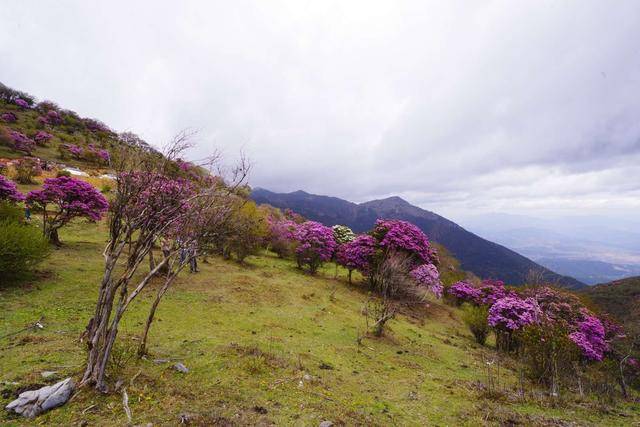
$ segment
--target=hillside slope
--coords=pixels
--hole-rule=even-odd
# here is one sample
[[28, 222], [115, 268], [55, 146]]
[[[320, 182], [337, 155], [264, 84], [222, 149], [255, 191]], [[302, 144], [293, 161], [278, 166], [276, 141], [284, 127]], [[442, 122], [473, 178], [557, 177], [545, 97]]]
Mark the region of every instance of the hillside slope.
[[605, 311], [609, 313], [629, 327], [636, 329], [640, 329], [640, 276], [637, 276], [594, 286], [582, 290], [595, 304]]
[[300, 191], [289, 193], [276, 193], [263, 189], [255, 189], [251, 196], [257, 203], [266, 203], [279, 208], [289, 208], [306, 217], [323, 223], [327, 225], [344, 224], [359, 232], [369, 230], [377, 218], [392, 218], [410, 221], [422, 229], [430, 238], [446, 247], [461, 263], [462, 268], [484, 278], [498, 278], [514, 285], [524, 284], [530, 271], [542, 271], [546, 280], [571, 289], [583, 288], [584, 284], [573, 278], [556, 274], [525, 257], [507, 248], [484, 239], [468, 231], [451, 221], [439, 215], [412, 205], [398, 197], [394, 197], [357, 204], [339, 198], [315, 195]]
[[[199, 274], [183, 274], [161, 303], [151, 334], [149, 359], [139, 360], [132, 356], [157, 284], [143, 294], [126, 315], [110, 369], [112, 382], [123, 378], [133, 416], [132, 425], [176, 425], [183, 422], [195, 425], [294, 425], [317, 426], [325, 419], [340, 425], [619, 425], [640, 420], [638, 409], [625, 404], [598, 411], [599, 403], [588, 399], [551, 408], [531, 388], [525, 401], [517, 397], [518, 377], [491, 349], [478, 347], [459, 320], [459, 310], [433, 301], [427, 309], [403, 314], [390, 322], [388, 335], [380, 339], [364, 338], [359, 346], [357, 338], [367, 327], [361, 308], [368, 297], [364, 288], [347, 285], [344, 270], [334, 279], [334, 265], [327, 265], [316, 278], [301, 273], [291, 262], [266, 254], [250, 258], [246, 267], [212, 257]], [[0, 289], [0, 401], [5, 406], [22, 388], [45, 384], [82, 372], [85, 355], [84, 345], [78, 339], [92, 312], [103, 265], [101, 254], [106, 234], [106, 224], [75, 223], [61, 231], [65, 246], [53, 254], [37, 281], [20, 289]], [[36, 422], [47, 425], [126, 425], [120, 392], [101, 396], [86, 388], [64, 406], [39, 417]], [[486, 360], [501, 364], [497, 395], [486, 393]], [[2, 410], [0, 423], [29, 426], [32, 421], [11, 417]], [[183, 362], [190, 370], [183, 375], [170, 367], [177, 362]], [[21, 330], [40, 318], [45, 329]], [[42, 378], [43, 371], [55, 371], [54, 377]]]

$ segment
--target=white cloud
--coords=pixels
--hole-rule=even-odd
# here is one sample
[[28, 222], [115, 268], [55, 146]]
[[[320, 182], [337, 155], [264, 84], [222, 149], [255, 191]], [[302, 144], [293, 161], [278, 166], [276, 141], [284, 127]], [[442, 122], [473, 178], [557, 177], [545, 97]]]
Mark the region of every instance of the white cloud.
[[119, 130], [131, 130], [158, 145], [184, 127], [200, 129], [196, 158], [217, 145], [232, 158], [242, 147], [255, 163], [253, 184], [279, 191], [302, 189], [358, 200], [397, 193], [428, 208], [453, 215], [470, 210], [607, 212], [613, 210], [638, 210], [640, 139], [640, 24], [640, 3], [635, 1], [529, 2], [496, 1], [478, 2], [327, 2], [274, 1], [203, 2], [42, 2], [15, 0], [0, 4], [0, 56], [3, 62], [0, 81], [101, 120]]

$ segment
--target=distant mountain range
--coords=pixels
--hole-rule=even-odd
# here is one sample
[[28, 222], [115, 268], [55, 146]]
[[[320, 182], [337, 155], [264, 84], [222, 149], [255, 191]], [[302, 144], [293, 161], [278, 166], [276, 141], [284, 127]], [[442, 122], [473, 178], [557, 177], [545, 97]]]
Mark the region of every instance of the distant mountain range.
[[482, 238], [470, 232], [453, 222], [437, 214], [417, 207], [398, 197], [392, 197], [358, 204], [334, 197], [315, 195], [300, 191], [289, 193], [276, 193], [263, 189], [255, 188], [251, 196], [257, 203], [265, 203], [282, 209], [289, 208], [307, 218], [327, 225], [342, 224], [347, 225], [357, 232], [363, 232], [371, 229], [377, 219], [382, 218], [400, 219], [412, 222], [420, 228], [433, 240], [445, 246], [460, 262], [463, 269], [472, 272], [482, 278], [492, 278], [504, 280], [507, 284], [520, 285], [525, 283], [528, 274], [532, 271], [541, 272], [547, 281], [569, 288], [578, 289], [587, 285], [571, 277], [560, 275], [505, 247]]
[[481, 236], [510, 248], [544, 266], [561, 274], [570, 276], [590, 285], [608, 282], [628, 277], [640, 275], [640, 223], [635, 218], [612, 218], [593, 216], [575, 216], [548, 218], [537, 218], [528, 216], [493, 213], [462, 218], [460, 222], [468, 229]]

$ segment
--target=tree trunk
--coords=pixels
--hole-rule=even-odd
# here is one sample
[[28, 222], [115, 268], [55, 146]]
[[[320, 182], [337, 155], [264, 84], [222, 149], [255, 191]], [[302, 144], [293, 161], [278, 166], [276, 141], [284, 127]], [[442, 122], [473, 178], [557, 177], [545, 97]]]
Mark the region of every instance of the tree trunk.
[[152, 323], [154, 319], [155, 313], [160, 302], [162, 298], [168, 289], [172, 282], [175, 276], [170, 275], [174, 277], [167, 277], [164, 284], [158, 291], [155, 299], [151, 307], [146, 323], [137, 354], [141, 357], [147, 354], [147, 350], [146, 346], [148, 334]]
[[45, 232], [50, 242], [56, 246], [59, 247], [62, 245], [58, 234], [58, 229], [49, 229]]
[[153, 248], [150, 248], [149, 253], [149, 270], [151, 271], [155, 269], [156, 264], [154, 258], [153, 252]]

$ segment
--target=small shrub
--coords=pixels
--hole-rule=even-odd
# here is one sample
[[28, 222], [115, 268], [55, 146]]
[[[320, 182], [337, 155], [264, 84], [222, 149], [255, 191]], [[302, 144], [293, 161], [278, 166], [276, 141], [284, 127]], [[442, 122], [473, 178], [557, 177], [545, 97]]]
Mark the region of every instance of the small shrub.
[[30, 184], [34, 183], [33, 178], [40, 175], [43, 172], [38, 162], [34, 159], [24, 158], [15, 166], [16, 172], [16, 181], [22, 184]]
[[484, 345], [487, 337], [490, 331], [490, 328], [487, 321], [488, 313], [488, 307], [482, 306], [465, 305], [463, 309], [462, 319], [474, 336], [477, 343]]
[[0, 278], [9, 280], [19, 278], [27, 274], [49, 254], [50, 247], [39, 229], [16, 221], [4, 220], [0, 224]]
[[56, 177], [71, 177], [71, 173], [69, 171], [62, 169], [61, 169], [56, 172]]

